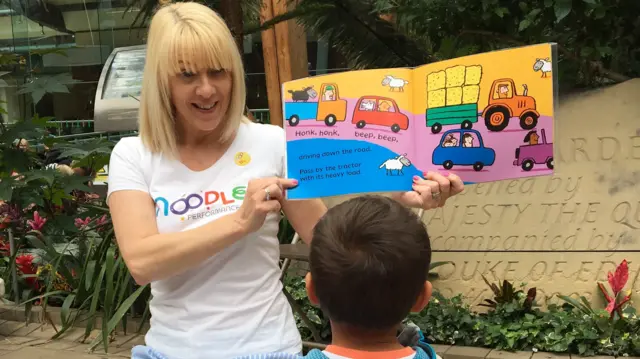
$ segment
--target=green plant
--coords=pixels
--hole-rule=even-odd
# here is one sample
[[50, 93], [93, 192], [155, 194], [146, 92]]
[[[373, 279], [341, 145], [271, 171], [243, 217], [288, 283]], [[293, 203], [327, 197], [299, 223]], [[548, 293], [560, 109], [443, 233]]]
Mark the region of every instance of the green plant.
[[421, 328], [428, 342], [440, 344], [470, 346], [479, 345], [480, 338], [474, 331], [478, 321], [477, 317], [471, 310], [469, 306], [464, 301], [462, 295], [458, 295], [448, 299], [435, 290], [429, 304], [422, 312], [408, 315], [407, 321], [411, 321]]
[[[49, 118], [31, 117], [8, 124], [4, 115], [0, 122], [0, 230], [14, 237], [17, 251], [13, 256], [9, 255], [7, 235], [0, 236], [0, 251], [3, 255], [0, 268], [7, 290], [5, 298], [17, 299], [17, 304], [24, 304], [28, 315], [34, 305], [42, 306], [43, 319], [51, 321], [49, 306], [59, 306], [62, 325], [54, 337], [59, 337], [79, 320], [85, 321], [85, 340], [93, 329], [101, 329], [101, 334], [92, 342], [92, 349], [103, 343], [105, 350], [117, 326], [122, 324], [126, 332], [127, 314], [136, 303], [143, 303], [143, 309], [131, 315], [149, 316], [146, 300], [149, 295], [148, 287], [135, 285], [118, 251], [106, 204], [93, 190], [90, 176], [107, 163], [114, 143], [95, 139], [80, 144], [50, 137], [47, 130]], [[72, 160], [72, 166], [86, 168], [89, 175], [68, 174], [53, 166], [45, 166], [45, 151], [60, 150], [60, 156]], [[37, 100], [51, 89], [42, 86], [36, 87], [24, 88]], [[101, 327], [96, 328], [96, 319], [100, 313], [103, 318]], [[15, 270], [19, 275], [16, 284], [11, 274]], [[64, 92], [58, 84], [53, 84], [57, 92]], [[13, 290], [17, 284], [18, 292]]]
[[509, 351], [539, 351], [576, 354], [586, 356], [602, 355], [619, 356], [634, 356], [640, 354], [640, 322], [633, 312], [627, 314], [627, 321], [610, 322], [607, 311], [600, 310], [587, 314], [567, 304], [561, 306], [551, 305], [544, 311], [534, 308], [529, 313], [521, 310], [524, 297], [521, 297], [520, 306], [515, 302], [498, 304], [486, 313], [474, 313], [460, 295], [448, 299], [434, 291], [434, 295], [428, 307], [420, 313], [411, 315], [407, 320], [417, 324], [421, 329], [427, 341], [433, 344], [456, 345], [483, 347]]
[[[598, 282], [598, 287], [603, 295], [607, 303], [605, 310], [609, 313], [610, 321], [615, 319], [624, 320], [625, 316], [624, 312], [629, 313], [635, 314], [634, 308], [627, 305], [631, 298], [631, 290], [628, 290], [624, 296], [622, 292], [628, 280], [628, 264], [625, 258], [616, 268], [615, 273], [608, 272], [608, 282], [612, 290], [613, 294], [609, 293], [602, 283]], [[565, 295], [558, 295], [558, 297], [574, 308], [588, 315], [592, 315], [596, 312], [588, 301], [584, 296], [580, 296], [580, 301]]]
[[[481, 275], [485, 283], [490, 287], [494, 294], [494, 299], [485, 299], [485, 302], [478, 305], [496, 309], [500, 305], [512, 303], [521, 299], [524, 292], [521, 290], [516, 290], [511, 282], [503, 280], [501, 287], [494, 283], [489, 283], [485, 276]], [[522, 305], [522, 308], [526, 311], [530, 311], [534, 303], [536, 295], [536, 287], [529, 289]]]

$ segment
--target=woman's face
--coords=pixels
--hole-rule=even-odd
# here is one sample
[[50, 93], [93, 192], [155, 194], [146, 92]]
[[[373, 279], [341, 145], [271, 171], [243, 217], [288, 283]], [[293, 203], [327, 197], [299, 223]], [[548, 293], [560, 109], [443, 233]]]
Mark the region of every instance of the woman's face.
[[177, 119], [183, 127], [187, 127], [191, 130], [206, 131], [212, 131], [216, 129], [224, 118], [229, 106], [232, 87], [232, 78], [230, 72], [223, 70], [204, 70], [193, 73], [185, 71], [170, 78], [171, 98], [176, 111]]

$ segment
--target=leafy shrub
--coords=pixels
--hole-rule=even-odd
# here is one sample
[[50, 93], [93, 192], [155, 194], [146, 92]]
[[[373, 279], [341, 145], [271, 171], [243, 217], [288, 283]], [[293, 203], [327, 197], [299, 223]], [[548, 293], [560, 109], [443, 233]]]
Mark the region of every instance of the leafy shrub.
[[[494, 298], [484, 302], [481, 306], [490, 308], [484, 313], [475, 312], [459, 294], [448, 299], [435, 290], [429, 304], [422, 312], [409, 315], [406, 321], [418, 325], [429, 343], [436, 344], [483, 347], [509, 351], [521, 350], [579, 354], [585, 356], [603, 355], [610, 356], [640, 356], [640, 322], [633, 307], [628, 305], [630, 299], [625, 295], [617, 301], [618, 305], [610, 305], [602, 309], [595, 309], [583, 298], [577, 300], [563, 296], [558, 296], [565, 301], [562, 305], [550, 304], [544, 311], [535, 304], [535, 287], [526, 290], [515, 289], [512, 283], [503, 280], [501, 286], [487, 282], [494, 292]], [[320, 310], [309, 303], [304, 288], [304, 279], [299, 276], [286, 276], [285, 285], [295, 299], [298, 307], [306, 313], [323, 342], [331, 342], [330, 324]], [[625, 276], [626, 260], [609, 279], [613, 293], [621, 293], [626, 281]], [[295, 317], [304, 340], [313, 339], [312, 331], [299, 315]], [[616, 297], [608, 293], [611, 300]]]

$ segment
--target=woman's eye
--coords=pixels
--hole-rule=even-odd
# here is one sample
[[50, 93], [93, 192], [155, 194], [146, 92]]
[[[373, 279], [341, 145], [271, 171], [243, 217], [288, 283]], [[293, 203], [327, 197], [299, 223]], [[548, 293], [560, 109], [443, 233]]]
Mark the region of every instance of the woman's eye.
[[181, 75], [186, 78], [192, 77], [194, 74], [192, 72], [186, 71], [182, 71]]
[[224, 73], [226, 71], [223, 69], [213, 69], [209, 71], [209, 72], [211, 76], [220, 75]]

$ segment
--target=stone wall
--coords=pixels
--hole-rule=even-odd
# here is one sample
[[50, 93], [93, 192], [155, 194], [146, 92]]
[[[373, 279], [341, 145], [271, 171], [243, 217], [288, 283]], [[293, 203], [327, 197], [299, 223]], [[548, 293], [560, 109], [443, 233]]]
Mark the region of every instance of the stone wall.
[[[473, 305], [492, 295], [482, 278], [481, 273], [491, 282], [506, 280], [537, 287], [539, 304], [557, 302], [556, 293], [586, 297], [602, 304], [596, 281], [605, 281], [608, 272], [624, 259], [629, 261], [630, 274], [627, 288], [632, 288], [635, 295], [640, 293], [640, 263], [638, 251], [640, 247], [640, 101], [640, 78], [619, 85], [562, 98], [555, 117], [555, 175], [474, 185], [468, 185], [463, 193], [448, 202], [445, 208], [427, 212], [423, 217], [431, 235], [434, 261], [449, 261], [453, 263], [438, 268], [441, 278], [433, 285], [445, 295], [463, 294]], [[327, 199], [326, 203], [331, 206], [349, 197]]]

